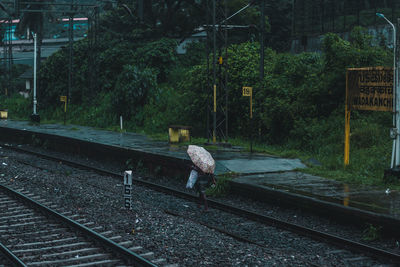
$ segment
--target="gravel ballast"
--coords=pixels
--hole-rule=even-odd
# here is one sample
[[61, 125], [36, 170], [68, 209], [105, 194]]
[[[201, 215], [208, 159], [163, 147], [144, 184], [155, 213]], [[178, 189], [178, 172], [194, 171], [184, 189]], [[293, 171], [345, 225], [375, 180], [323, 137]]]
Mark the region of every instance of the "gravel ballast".
[[[180, 266], [296, 266], [373, 266], [380, 263], [345, 251], [340, 248], [321, 243], [298, 235], [254, 222], [214, 209], [204, 212], [194, 203], [154, 191], [134, 184], [133, 193], [133, 210], [129, 211], [123, 208], [122, 181], [92, 172], [69, 167], [59, 163], [12, 151], [3, 146], [0, 150], [0, 181], [9, 183], [16, 188], [24, 188], [51, 201], [65, 209], [81, 215], [107, 230], [111, 230], [147, 250], [155, 253], [156, 258], [165, 258], [168, 264], [176, 264]], [[362, 238], [362, 231], [332, 223], [323, 218], [313, 217], [296, 210], [282, 210], [277, 207], [233, 196], [228, 196], [218, 200], [241, 206], [244, 208], [283, 217], [292, 222], [302, 222], [317, 227], [322, 225], [330, 231], [340, 232], [344, 235], [351, 232], [358, 238]], [[202, 222], [232, 231], [257, 243], [258, 245], [239, 241], [227, 235], [202, 225]], [[143, 177], [134, 173], [136, 179], [146, 179], [183, 189], [184, 183], [168, 178]], [[385, 246], [396, 251], [396, 239], [384, 241]], [[122, 172], [124, 166], [107, 166], [103, 163], [103, 168], [113, 168]], [[78, 160], [79, 156], [75, 155], [73, 160]], [[359, 257], [357, 261], [349, 260]]]

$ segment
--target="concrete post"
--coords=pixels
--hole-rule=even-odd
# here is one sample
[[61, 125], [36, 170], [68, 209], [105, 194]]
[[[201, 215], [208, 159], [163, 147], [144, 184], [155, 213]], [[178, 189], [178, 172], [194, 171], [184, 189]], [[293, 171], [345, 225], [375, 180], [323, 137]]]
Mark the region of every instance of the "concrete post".
[[400, 64], [399, 63], [399, 55], [397, 47], [399, 47], [399, 35], [395, 33], [397, 32], [397, 31], [400, 27], [400, 19], [398, 19], [397, 22], [397, 29], [395, 29], [394, 34], [395, 34], [394, 39], [394, 66], [395, 70], [394, 72], [395, 76], [393, 81], [396, 89], [395, 95], [396, 99], [396, 111], [395, 109], [396, 117], [396, 127], [397, 131], [396, 140], [396, 148], [395, 163], [395, 167], [399, 167], [400, 165], [400, 132], [399, 134], [400, 128], [400, 93], [399, 68]]
[[34, 115], [38, 114], [36, 113], [37, 109], [36, 108], [37, 102], [36, 95], [37, 77], [37, 35], [35, 32], [33, 36], [34, 40], [34, 77], [33, 94], [33, 115]]

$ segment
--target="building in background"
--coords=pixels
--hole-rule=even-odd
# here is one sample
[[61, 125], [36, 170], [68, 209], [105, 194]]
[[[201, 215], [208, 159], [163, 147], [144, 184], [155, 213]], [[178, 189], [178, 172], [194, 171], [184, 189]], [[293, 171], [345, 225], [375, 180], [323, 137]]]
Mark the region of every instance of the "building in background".
[[361, 26], [367, 28], [370, 33], [376, 37], [383, 38], [387, 46], [392, 47], [392, 43], [391, 28], [386, 22], [376, 16], [376, 13], [382, 13], [394, 23], [400, 16], [400, 1], [396, 0], [322, 0], [293, 0], [292, 25], [292, 37], [291, 52], [296, 53], [306, 51], [320, 51], [321, 46], [321, 42], [323, 35], [329, 32], [338, 33], [343, 39], [348, 39], [349, 33], [355, 26]]

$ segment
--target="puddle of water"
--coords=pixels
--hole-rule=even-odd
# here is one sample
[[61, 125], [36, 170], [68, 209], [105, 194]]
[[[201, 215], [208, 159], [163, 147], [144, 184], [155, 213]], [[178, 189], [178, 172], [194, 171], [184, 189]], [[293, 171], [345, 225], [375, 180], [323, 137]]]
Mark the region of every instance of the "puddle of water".
[[332, 184], [332, 189], [328, 192], [334, 193], [329, 196], [324, 195], [317, 192], [313, 192], [311, 184], [308, 190], [304, 190], [303, 186], [301, 191], [289, 186], [275, 184], [271, 184], [263, 182], [262, 185], [296, 194], [307, 196], [349, 207], [357, 208], [377, 213], [390, 215], [396, 217], [400, 217], [400, 194], [393, 194], [390, 196], [386, 194], [384, 190], [378, 193], [367, 193], [364, 189], [362, 193], [356, 194], [361, 189], [355, 185], [353, 191], [351, 185], [345, 184], [336, 185]]

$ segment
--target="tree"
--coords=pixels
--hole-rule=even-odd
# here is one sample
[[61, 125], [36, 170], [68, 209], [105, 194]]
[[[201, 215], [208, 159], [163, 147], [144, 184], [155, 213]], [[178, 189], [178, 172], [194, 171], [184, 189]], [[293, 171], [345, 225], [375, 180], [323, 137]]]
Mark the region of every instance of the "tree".
[[292, 27], [292, 20], [294, 15], [292, 11], [292, 6], [291, 1], [286, 1], [273, 0], [269, 1], [266, 1], [267, 7], [265, 12], [268, 17], [268, 21], [270, 25], [270, 31], [266, 39], [266, 45], [269, 46], [278, 51], [288, 51], [290, 48], [291, 35]]
[[150, 90], [154, 90], [157, 86], [156, 80], [156, 76], [153, 70], [149, 68], [141, 69], [132, 65], [125, 65], [121, 73], [118, 78], [115, 90], [113, 96], [113, 110], [118, 114], [123, 116], [127, 120], [133, 119], [137, 127], [143, 125], [143, 120], [142, 111], [143, 107], [147, 102], [147, 97]]
[[147, 0], [143, 2], [144, 16], [141, 22], [138, 15], [139, 11], [136, 5], [138, 1], [120, 1], [117, 7], [107, 11], [104, 15], [100, 26], [103, 33], [110, 40], [129, 40], [133, 41], [144, 40], [155, 40], [162, 37], [175, 38], [180, 38], [192, 32], [194, 28], [204, 24], [204, 20], [205, 8], [203, 4], [204, 0], [153, 0], [151, 1]]
[[48, 12], [37, 12], [37, 10], [43, 10], [51, 8], [49, 5], [44, 3], [54, 2], [54, 0], [32, 0], [33, 4], [25, 4], [21, 6], [21, 9], [32, 10], [32, 12], [26, 11], [21, 14], [20, 22], [17, 27], [16, 34], [20, 36], [24, 35], [27, 31], [30, 33], [32, 32], [37, 34], [37, 43], [38, 47], [37, 56], [38, 60], [37, 63], [38, 67], [40, 66], [41, 52], [41, 47], [43, 38], [44, 30], [44, 22], [46, 18], [53, 20], [52, 15]]

